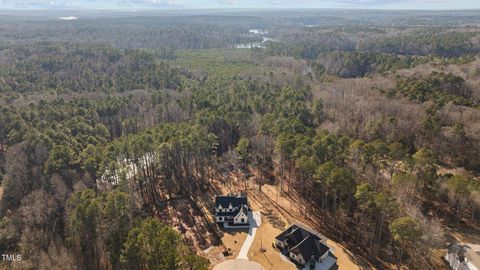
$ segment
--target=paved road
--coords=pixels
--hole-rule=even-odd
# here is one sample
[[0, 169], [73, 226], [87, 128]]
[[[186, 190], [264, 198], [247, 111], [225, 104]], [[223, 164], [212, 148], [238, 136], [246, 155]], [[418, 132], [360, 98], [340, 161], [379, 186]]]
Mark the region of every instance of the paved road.
[[261, 224], [261, 216], [260, 212], [256, 211], [251, 211], [249, 215], [250, 226], [248, 234], [236, 259], [247, 260], [248, 260], [248, 252], [254, 240], [257, 229]]

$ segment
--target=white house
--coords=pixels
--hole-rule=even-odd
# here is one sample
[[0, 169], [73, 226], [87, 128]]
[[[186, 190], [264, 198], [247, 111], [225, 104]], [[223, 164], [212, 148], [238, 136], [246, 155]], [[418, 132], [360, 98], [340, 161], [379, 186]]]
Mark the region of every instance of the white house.
[[249, 224], [249, 213], [250, 209], [248, 205], [248, 201], [246, 196], [239, 192], [237, 195], [230, 194], [226, 196], [220, 196], [216, 197], [215, 204], [215, 218], [217, 223], [222, 223], [229, 226], [245, 226]]
[[275, 246], [282, 251], [284, 255], [289, 257], [292, 261], [303, 269], [308, 270], [310, 269], [315, 270], [329, 270], [338, 269], [337, 258], [333, 255], [333, 251], [326, 244], [326, 238], [317, 232], [310, 229], [305, 226], [298, 224], [294, 224], [275, 238]]
[[450, 245], [446, 254], [445, 258], [450, 265], [453, 270], [480, 270], [480, 245], [476, 244], [454, 244]]

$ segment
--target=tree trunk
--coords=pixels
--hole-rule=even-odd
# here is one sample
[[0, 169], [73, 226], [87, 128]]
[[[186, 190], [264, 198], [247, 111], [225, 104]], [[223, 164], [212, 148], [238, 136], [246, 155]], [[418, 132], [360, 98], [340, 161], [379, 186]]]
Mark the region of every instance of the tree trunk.
[[403, 248], [401, 248], [400, 251], [399, 256], [397, 262], [397, 270], [400, 270], [402, 258], [403, 256]]

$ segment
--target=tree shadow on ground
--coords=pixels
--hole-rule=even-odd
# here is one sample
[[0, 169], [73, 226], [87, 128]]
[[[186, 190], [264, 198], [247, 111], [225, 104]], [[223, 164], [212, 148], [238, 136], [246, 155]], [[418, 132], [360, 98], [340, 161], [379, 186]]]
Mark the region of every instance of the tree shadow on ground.
[[274, 228], [282, 230], [285, 228], [286, 224], [280, 216], [271, 209], [265, 209], [261, 211], [262, 217], [263, 215]]

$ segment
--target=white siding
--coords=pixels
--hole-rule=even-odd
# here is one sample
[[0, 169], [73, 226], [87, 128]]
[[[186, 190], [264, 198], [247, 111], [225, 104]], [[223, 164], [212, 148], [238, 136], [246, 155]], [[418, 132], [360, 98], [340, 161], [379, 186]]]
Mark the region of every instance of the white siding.
[[294, 260], [303, 265], [305, 262], [302, 255], [300, 254], [298, 254], [298, 255], [292, 252], [290, 252], [290, 258]]
[[275, 244], [277, 247], [284, 248], [283, 242], [277, 239], [275, 239]]
[[478, 270], [475, 266], [468, 262], [467, 261], [461, 262], [458, 260], [458, 256], [455, 254], [447, 253], [445, 257], [445, 258], [448, 262], [452, 268], [454, 270]]
[[244, 213], [240, 213], [235, 217], [234, 218], [234, 223], [236, 224], [238, 224], [242, 223], [240, 224], [246, 223], [248, 222], [248, 218]]
[[300, 254], [298, 254], [297, 259], [297, 261], [301, 264], [305, 264], [305, 260], [304, 260], [302, 255]]

